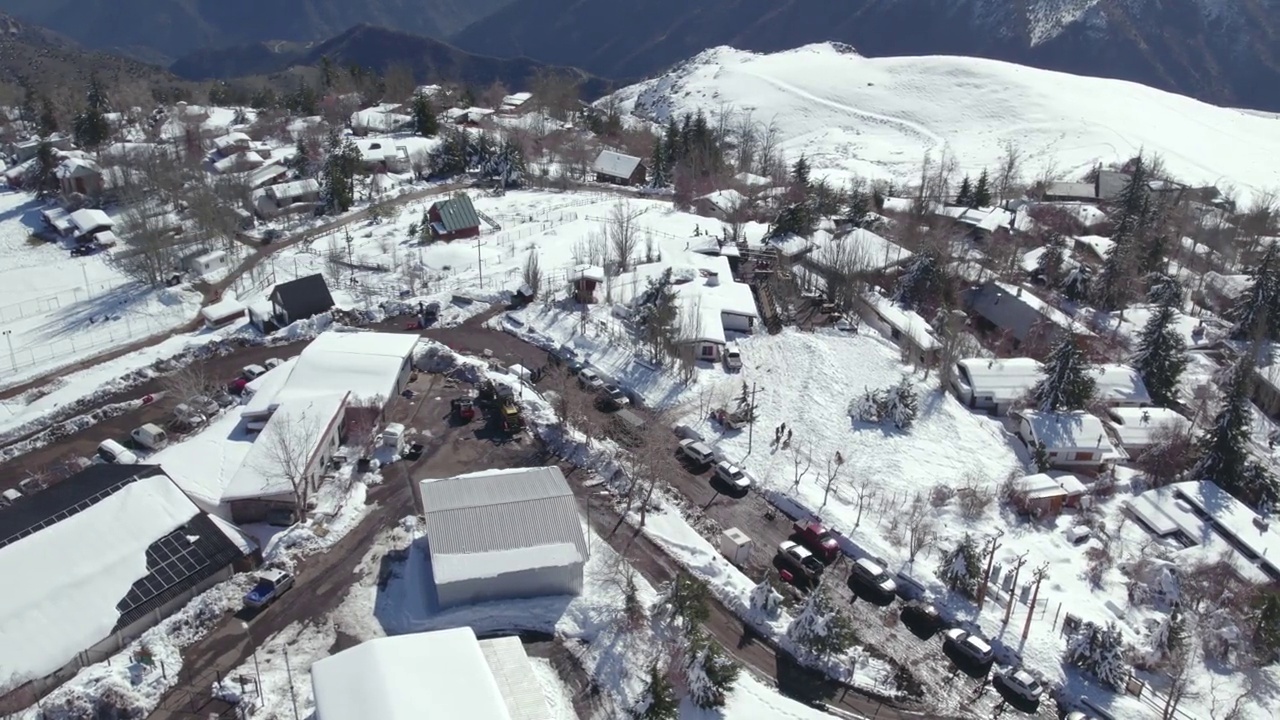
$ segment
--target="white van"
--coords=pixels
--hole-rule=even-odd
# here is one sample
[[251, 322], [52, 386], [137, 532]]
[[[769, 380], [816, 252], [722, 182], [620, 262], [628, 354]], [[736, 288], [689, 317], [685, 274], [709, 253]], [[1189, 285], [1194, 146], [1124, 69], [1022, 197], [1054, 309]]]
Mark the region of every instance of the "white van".
[[0, 493], [0, 507], [6, 507], [21, 499], [23, 495], [21, 492], [15, 489], [9, 489]]
[[108, 463], [129, 465], [133, 464], [137, 464], [138, 460], [137, 456], [118, 442], [114, 440], [109, 439], [101, 442], [97, 452], [99, 458]]
[[152, 423], [148, 423], [133, 430], [131, 436], [133, 440], [144, 447], [153, 450], [157, 450], [161, 449], [167, 445], [168, 439], [164, 429]]
[[394, 448], [398, 451], [400, 449], [405, 433], [405, 425], [398, 423], [390, 423], [384, 430], [382, 436], [382, 444], [386, 446]]

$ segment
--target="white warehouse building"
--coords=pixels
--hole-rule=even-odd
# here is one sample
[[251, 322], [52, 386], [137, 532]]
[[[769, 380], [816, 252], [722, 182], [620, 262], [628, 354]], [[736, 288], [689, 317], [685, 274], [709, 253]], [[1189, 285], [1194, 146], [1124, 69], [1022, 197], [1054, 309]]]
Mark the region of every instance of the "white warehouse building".
[[441, 609], [502, 599], [581, 594], [583, 586], [583, 571], [589, 552], [575, 498], [559, 468], [553, 466], [477, 472], [444, 479], [426, 479], [419, 484], [436, 606]]

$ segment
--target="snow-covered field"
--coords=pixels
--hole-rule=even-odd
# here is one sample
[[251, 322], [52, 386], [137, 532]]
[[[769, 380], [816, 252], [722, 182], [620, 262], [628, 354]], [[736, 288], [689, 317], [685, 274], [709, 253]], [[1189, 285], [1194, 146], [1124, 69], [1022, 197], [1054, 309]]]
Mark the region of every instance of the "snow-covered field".
[[1015, 142], [1027, 156], [1027, 174], [1038, 174], [1048, 162], [1066, 178], [1076, 179], [1097, 162], [1124, 161], [1141, 150], [1162, 155], [1171, 174], [1189, 183], [1228, 182], [1247, 193], [1280, 185], [1280, 169], [1256, 158], [1280, 156], [1280, 119], [1212, 105], [1130, 82], [1077, 76], [984, 59], [940, 56], [865, 58], [823, 43], [761, 56], [726, 47], [708, 50], [664, 75], [618, 92], [624, 106], [664, 121], [669, 113], [732, 107], [765, 124], [775, 120], [788, 157], [807, 156], [819, 176], [829, 171], [835, 180], [848, 173], [907, 182], [918, 178], [921, 159], [928, 150], [936, 161], [945, 150], [955, 157], [961, 171], [976, 174], [984, 167], [995, 170], [1005, 142]]
[[4, 372], [3, 385], [8, 386], [124, 344], [165, 332], [192, 319], [200, 303], [200, 294], [180, 289], [152, 290], [132, 281], [110, 265], [105, 254], [73, 259], [64, 245], [29, 239], [40, 226], [40, 204], [27, 193], [0, 191], [0, 288], [0, 328], [6, 339], [0, 350], [0, 367]]

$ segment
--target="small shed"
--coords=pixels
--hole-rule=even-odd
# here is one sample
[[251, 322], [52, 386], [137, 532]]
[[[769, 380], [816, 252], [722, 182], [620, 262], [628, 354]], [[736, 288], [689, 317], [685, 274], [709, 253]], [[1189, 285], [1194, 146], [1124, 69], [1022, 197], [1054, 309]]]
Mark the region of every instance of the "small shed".
[[598, 182], [628, 186], [635, 185], [642, 185], [646, 182], [647, 170], [643, 162], [640, 158], [623, 154], [610, 150], [602, 150], [594, 162], [592, 168]]
[[219, 270], [226, 269], [230, 264], [230, 259], [226, 252], [221, 250], [215, 250], [200, 254], [187, 260], [187, 269], [196, 275], [205, 276]]
[[105, 230], [113, 230], [115, 223], [104, 211], [98, 209], [86, 208], [71, 213], [69, 217], [74, 235], [77, 240], [90, 240], [95, 233]]
[[596, 302], [595, 293], [596, 287], [605, 281], [605, 273], [603, 267], [587, 264], [583, 264], [574, 267], [569, 274], [568, 278], [573, 287], [575, 301], [584, 304], [590, 304]]
[[480, 233], [480, 219], [469, 196], [463, 192], [448, 199], [434, 203], [428, 209], [428, 216], [432, 238], [446, 241], [463, 238], [477, 237]]
[[245, 305], [233, 298], [228, 298], [204, 307], [201, 311], [201, 316], [206, 326], [210, 328], [220, 328], [234, 323], [245, 316]]
[[730, 562], [740, 566], [745, 566], [750, 560], [753, 542], [742, 530], [736, 527], [732, 527], [723, 531], [720, 540], [720, 546], [721, 552]]
[[328, 311], [333, 308], [334, 302], [323, 276], [318, 273], [275, 286], [269, 297], [271, 303], [273, 318], [281, 328], [300, 320], [307, 319]]

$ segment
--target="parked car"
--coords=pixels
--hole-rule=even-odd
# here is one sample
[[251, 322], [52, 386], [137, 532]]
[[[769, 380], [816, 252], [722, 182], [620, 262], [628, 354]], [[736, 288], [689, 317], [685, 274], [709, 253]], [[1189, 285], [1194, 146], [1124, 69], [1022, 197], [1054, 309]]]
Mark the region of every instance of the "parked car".
[[208, 420], [205, 416], [196, 410], [189, 404], [183, 403], [174, 407], [174, 416], [177, 422], [182, 429], [193, 429], [201, 426]]
[[604, 403], [612, 408], [619, 409], [630, 405], [630, 400], [624, 391], [615, 384], [607, 383], [602, 388], [601, 392]]
[[209, 398], [215, 403], [217, 408], [225, 408], [237, 404], [237, 399], [224, 388], [215, 388]]
[[904, 622], [914, 627], [929, 631], [935, 631], [941, 628], [943, 624], [942, 616], [935, 605], [925, 602], [913, 601], [906, 604], [902, 609], [901, 616]]
[[271, 603], [290, 589], [294, 583], [294, 576], [290, 573], [283, 570], [274, 569], [261, 572], [254, 587], [247, 593], [244, 599], [244, 604], [251, 608], [262, 608]]
[[793, 526], [794, 534], [803, 545], [825, 562], [833, 562], [840, 554], [839, 544], [834, 534], [820, 522], [811, 521], [809, 522], [796, 522]]
[[1017, 667], [996, 675], [995, 682], [1002, 686], [1010, 692], [1027, 701], [1034, 703], [1039, 701], [1043, 693], [1043, 686], [1039, 679], [1022, 667]]
[[715, 467], [715, 477], [735, 488], [741, 490], [749, 489], [751, 485], [750, 479], [741, 468], [727, 461], [719, 461]]
[[148, 423], [134, 429], [131, 433], [131, 437], [133, 441], [146, 448], [153, 450], [159, 450], [166, 446], [168, 442], [168, 437], [164, 430], [156, 424]]
[[192, 409], [199, 413], [207, 416], [211, 416], [217, 414], [221, 408], [220, 404], [213, 399], [207, 396], [202, 395], [191, 398], [188, 403]]
[[1064, 720], [1099, 720], [1095, 717], [1078, 710], [1069, 712], [1064, 718]]
[[279, 358], [270, 358], [265, 360], [263, 364], [266, 369], [269, 370], [273, 369], [279, 366], [283, 361]]
[[108, 463], [127, 465], [138, 464], [138, 457], [131, 451], [126, 448], [120, 443], [112, 439], [108, 439], [101, 442], [98, 447], [97, 454], [99, 458]]
[[579, 384], [585, 389], [592, 392], [597, 392], [603, 389], [605, 385], [603, 378], [594, 369], [587, 367], [583, 367], [578, 374]]
[[251, 381], [259, 377], [267, 372], [267, 369], [261, 365], [251, 364], [243, 368], [241, 372], [244, 379], [248, 381]]
[[248, 383], [247, 379], [243, 377], [237, 377], [228, 382], [226, 387], [228, 394], [238, 396], [244, 394]]
[[70, 251], [70, 255], [73, 257], [78, 257], [91, 255], [97, 253], [102, 247], [95, 243], [81, 243], [73, 247]]
[[740, 352], [736, 344], [731, 343], [726, 345], [723, 355], [723, 361], [726, 368], [730, 371], [737, 371], [742, 369], [742, 361]]
[[15, 489], [8, 489], [0, 493], [0, 507], [8, 507], [23, 497], [23, 493]]
[[691, 439], [680, 440], [679, 447], [682, 453], [693, 462], [701, 466], [709, 465], [714, 459], [714, 454], [711, 448], [703, 442]]
[[896, 592], [897, 586], [895, 581], [887, 570], [875, 561], [865, 558], [860, 558], [853, 563], [850, 577], [851, 581], [862, 586], [887, 595], [892, 595]]
[[963, 655], [978, 664], [988, 664], [992, 662], [994, 657], [993, 648], [986, 639], [959, 628], [952, 628], [944, 632], [944, 645]]
[[781, 542], [778, 548], [778, 555], [788, 565], [811, 578], [816, 578], [824, 572], [826, 566], [806, 548], [793, 541], [787, 541]]
[[38, 477], [32, 476], [24, 479], [19, 482], [18, 489], [25, 495], [33, 495], [42, 490], [46, 487], [44, 480]]

